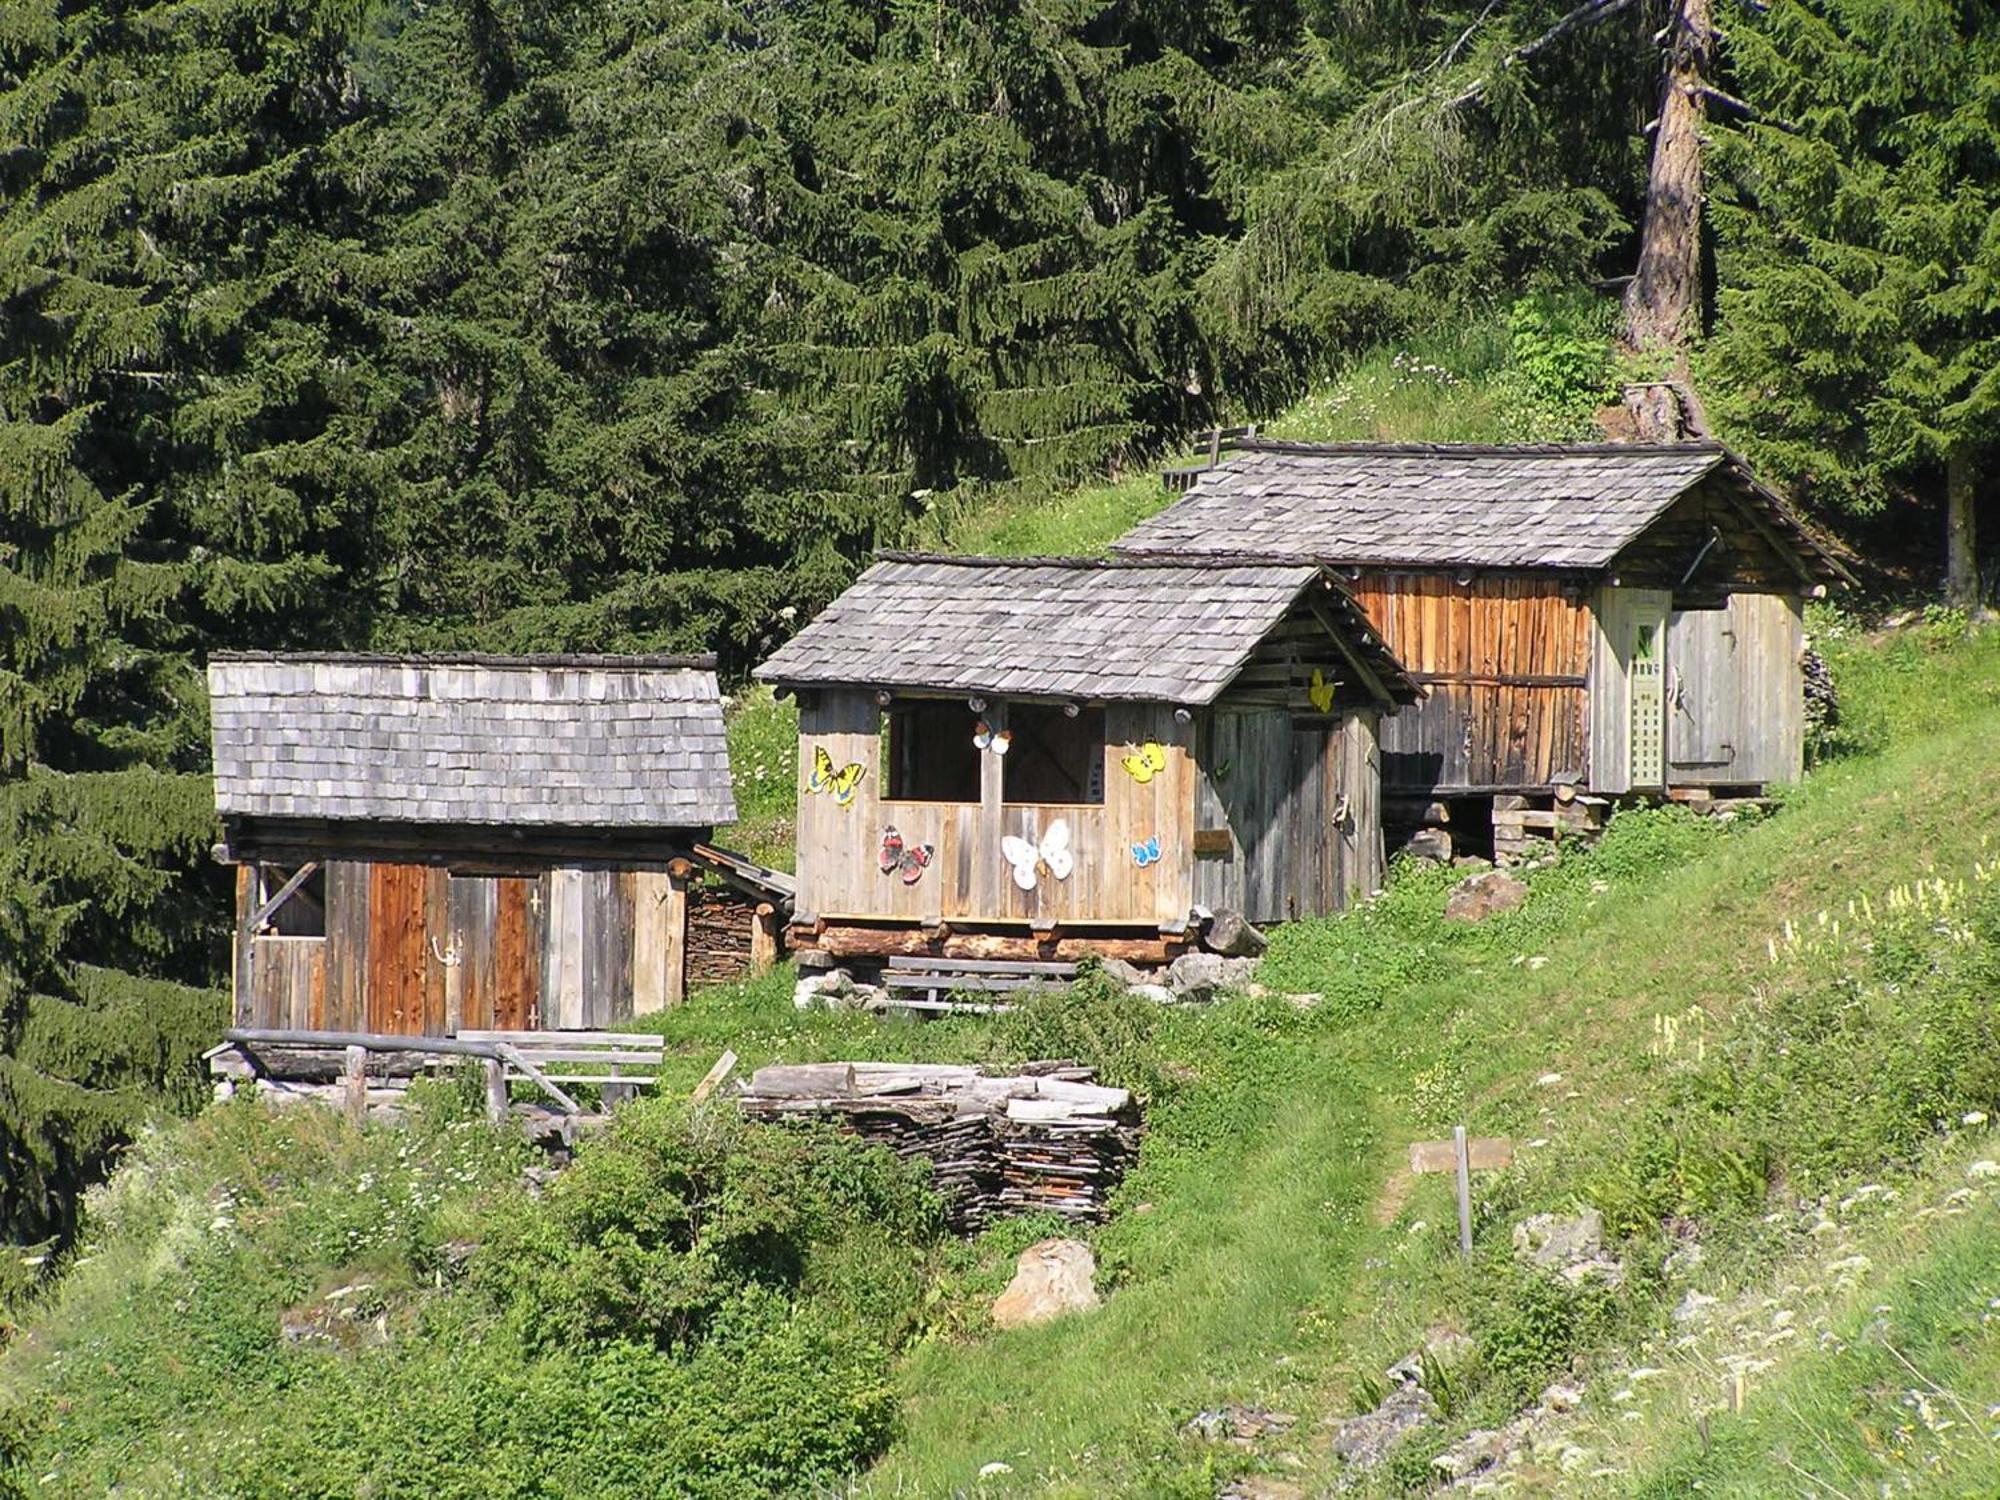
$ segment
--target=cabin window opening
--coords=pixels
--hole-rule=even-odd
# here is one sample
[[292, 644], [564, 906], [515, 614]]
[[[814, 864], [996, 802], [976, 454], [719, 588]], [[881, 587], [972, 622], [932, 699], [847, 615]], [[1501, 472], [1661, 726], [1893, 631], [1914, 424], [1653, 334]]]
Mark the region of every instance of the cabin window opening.
[[981, 801], [981, 752], [975, 743], [975, 717], [961, 701], [920, 701], [897, 702], [888, 710], [883, 745], [883, 784], [890, 800], [974, 803]]
[[[265, 917], [256, 935], [298, 937], [326, 937], [326, 894], [324, 865], [314, 864], [305, 878]], [[256, 910], [260, 910], [282, 892], [298, 872], [298, 867], [261, 863], [256, 888]]]
[[1003, 767], [1003, 801], [1010, 803], [1036, 803], [1100, 805], [1104, 802], [1105, 714], [1102, 708], [1081, 708], [1072, 718], [1061, 706], [1009, 704], [1006, 721], [1011, 736]]

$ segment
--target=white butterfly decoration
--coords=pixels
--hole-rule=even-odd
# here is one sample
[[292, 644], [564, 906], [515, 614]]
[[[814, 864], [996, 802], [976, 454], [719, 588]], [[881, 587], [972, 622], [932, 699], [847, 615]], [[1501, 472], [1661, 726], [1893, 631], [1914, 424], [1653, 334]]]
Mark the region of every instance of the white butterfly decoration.
[[1011, 867], [1015, 884], [1024, 891], [1035, 890], [1042, 870], [1058, 880], [1067, 880], [1073, 868], [1074, 858], [1069, 846], [1071, 832], [1065, 820], [1057, 819], [1040, 835], [1039, 844], [1013, 835], [1004, 836], [1001, 841], [1003, 855]]

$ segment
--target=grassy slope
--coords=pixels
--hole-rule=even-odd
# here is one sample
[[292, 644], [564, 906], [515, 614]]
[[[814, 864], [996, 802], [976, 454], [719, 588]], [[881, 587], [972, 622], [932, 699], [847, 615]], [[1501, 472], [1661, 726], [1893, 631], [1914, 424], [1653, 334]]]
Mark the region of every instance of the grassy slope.
[[[1936, 868], [1964, 867], [2000, 832], [2000, 761], [1985, 750], [2000, 736], [2000, 634], [1936, 654], [1917, 641], [1853, 661], [1854, 715], [1886, 748], [1827, 768], [1775, 819], [1722, 840], [1609, 849], [1582, 887], [1551, 870], [1524, 911], [1468, 933], [1427, 927], [1431, 893], [1389, 901], [1427, 909], [1384, 917], [1386, 944], [1365, 935], [1366, 922], [1303, 923], [1283, 933], [1266, 973], [1293, 988], [1376, 992], [1382, 1009], [1347, 1026], [1264, 1039], [1268, 1108], [1238, 1100], [1243, 1118], [1211, 1151], [1137, 1186], [1157, 1206], [1106, 1231], [1106, 1246], [1135, 1280], [1089, 1322], [922, 1354], [911, 1364], [908, 1437], [873, 1476], [872, 1494], [944, 1494], [994, 1459], [1015, 1469], [985, 1492], [1076, 1494], [1137, 1491], [1202, 1462], [1173, 1431], [1197, 1407], [1240, 1398], [1340, 1413], [1348, 1380], [1411, 1347], [1429, 1320], [1452, 1317], [1446, 1186], [1428, 1178], [1388, 1226], [1371, 1222], [1408, 1141], [1461, 1116], [1481, 1131], [1552, 1140], [1531, 1187], [1559, 1205], [1569, 1179], [1612, 1150], [1649, 1080], [1654, 1021], [1699, 1007], [1721, 1024], [1766, 975], [1766, 939], [1786, 921]], [[1213, 1061], [1229, 1044], [1214, 1035], [1193, 1052]], [[1560, 1099], [1534, 1081], [1552, 1071], [1565, 1075]], [[1412, 1254], [1410, 1225], [1433, 1225]]]

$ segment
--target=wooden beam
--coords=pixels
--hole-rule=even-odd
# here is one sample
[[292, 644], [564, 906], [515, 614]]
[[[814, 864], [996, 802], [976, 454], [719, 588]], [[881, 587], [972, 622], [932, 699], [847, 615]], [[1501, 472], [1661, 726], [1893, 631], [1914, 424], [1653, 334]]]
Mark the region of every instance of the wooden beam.
[[1394, 706], [1396, 701], [1381, 679], [1353, 648], [1340, 624], [1318, 600], [1307, 598], [1308, 610], [1317, 618], [1332, 638], [1336, 647], [1354, 670], [1380, 705]]
[[765, 902], [758, 905], [752, 914], [750, 936], [750, 971], [752, 975], [761, 975], [774, 967], [778, 959], [780, 936], [775, 905]]
[[691, 1104], [700, 1106], [728, 1076], [737, 1062], [737, 1056], [733, 1050], [725, 1050], [717, 1061], [697, 1085], [691, 1096]]
[[274, 913], [321, 868], [318, 861], [310, 860], [300, 866], [278, 891], [264, 902], [249, 919], [247, 925], [253, 935], [265, 927]]
[[932, 954], [955, 958], [1033, 960], [1050, 958], [1073, 961], [1089, 955], [1118, 958], [1152, 966], [1167, 964], [1189, 947], [1185, 937], [1113, 935], [1095, 936], [1066, 931], [1053, 941], [1054, 952], [1030, 933], [999, 933], [957, 930], [936, 946], [916, 927], [878, 927], [829, 923], [820, 932], [811, 935], [795, 932], [794, 941], [806, 940], [836, 959]]
[[689, 866], [686, 861], [676, 861], [669, 867], [664, 901], [665, 973], [664, 1001], [671, 1009], [684, 1003], [687, 992], [687, 899]]

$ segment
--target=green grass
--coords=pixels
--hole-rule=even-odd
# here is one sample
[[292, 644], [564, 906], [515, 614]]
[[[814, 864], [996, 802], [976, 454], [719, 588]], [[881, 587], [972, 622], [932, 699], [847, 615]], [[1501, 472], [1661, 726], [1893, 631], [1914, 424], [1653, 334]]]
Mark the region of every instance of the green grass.
[[[1304, 1015], [1277, 1001], [1234, 1001], [1172, 1023], [1161, 1041], [1168, 1067], [1194, 1076], [1187, 1095], [1154, 1115], [1154, 1134], [1121, 1216], [1097, 1241], [1124, 1283], [1103, 1311], [1075, 1324], [919, 1352], [906, 1369], [906, 1435], [870, 1475], [866, 1494], [949, 1494], [994, 1460], [1013, 1469], [980, 1485], [981, 1494], [1203, 1493], [1218, 1456], [1178, 1431], [1195, 1409], [1233, 1399], [1266, 1401], [1314, 1416], [1343, 1414], [1357, 1380], [1415, 1345], [1432, 1321], [1510, 1329], [1505, 1243], [1514, 1216], [1573, 1204], [1605, 1164], [1645, 1161], [1669, 1080], [1656, 1053], [1663, 1018], [1718, 1042], [1745, 1000], [1772, 983], [1767, 939], [1825, 906], [1980, 858], [2000, 829], [2000, 716], [1977, 690], [2000, 670], [2000, 632], [1925, 651], [1894, 678], [1895, 690], [1929, 704], [1924, 731], [1830, 764], [1774, 819], [1732, 830], [1667, 812], [1619, 818], [1601, 849], [1542, 871], [1523, 910], [1472, 929], [1438, 925], [1444, 878], [1407, 874], [1366, 914], [1283, 929], [1264, 968], [1272, 982], [1324, 992], [1326, 1003]], [[1449, 1190], [1440, 1178], [1393, 1186], [1404, 1144], [1458, 1120], [1483, 1131], [1549, 1141], [1520, 1171], [1482, 1185], [1480, 1276], [1467, 1279], [1451, 1255]], [[1573, 1353], [1587, 1367], [1661, 1314], [1639, 1295], [1589, 1321]], [[1717, 1256], [1739, 1253], [1746, 1272], [1771, 1254], [1741, 1203], [1713, 1214]], [[1865, 672], [1850, 697], [1863, 720], [1878, 713]], [[1472, 1415], [1499, 1418], [1507, 1408], [1498, 1389]], [[1294, 1455], [1312, 1466], [1318, 1450], [1301, 1442]]]
[[[1260, 423], [1262, 435], [1303, 441], [1448, 442], [1514, 442], [1580, 440], [1600, 437], [1591, 414], [1615, 392], [1607, 300], [1579, 296], [1528, 301], [1469, 317], [1359, 356], [1293, 405]], [[1106, 482], [1020, 495], [944, 522], [934, 540], [946, 551], [1000, 556], [1101, 555], [1128, 529], [1163, 508], [1172, 498], [1160, 482], [1159, 469], [1200, 461], [1198, 444]]]
[[727, 722], [732, 776], [739, 821], [717, 830], [718, 843], [771, 868], [787, 871], [794, 869], [797, 792], [798, 721], [796, 702], [777, 699], [769, 687], [750, 684], [728, 704]]

